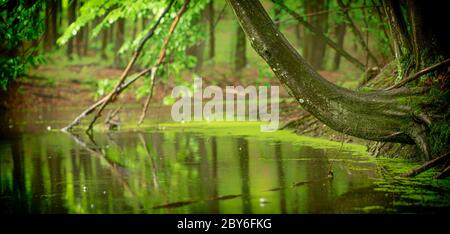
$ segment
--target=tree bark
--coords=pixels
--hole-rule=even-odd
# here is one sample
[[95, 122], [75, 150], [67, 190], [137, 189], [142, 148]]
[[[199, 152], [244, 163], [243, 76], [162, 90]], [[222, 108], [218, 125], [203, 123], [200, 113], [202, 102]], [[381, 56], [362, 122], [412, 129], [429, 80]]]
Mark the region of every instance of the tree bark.
[[426, 134], [423, 130], [423, 125], [414, 119], [412, 109], [401, 104], [398, 99], [413, 94], [405, 88], [389, 91], [365, 92], [357, 92], [337, 86], [320, 76], [290, 44], [284, 36], [277, 29], [258, 0], [230, 0], [228, 1], [246, 34], [251, 39], [251, 43], [256, 52], [266, 61], [282, 84], [286, 86], [287, 90], [299, 103], [305, 109], [326, 125], [335, 130], [346, 134], [370, 140], [412, 144], [416, 143], [424, 153], [425, 157], [430, 158]]
[[422, 62], [424, 59], [421, 57], [426, 55], [423, 53], [426, 46], [426, 41], [427, 37], [425, 34], [423, 22], [423, 18], [421, 9], [422, 5], [419, 1], [411, 0], [409, 3], [409, 13], [411, 21], [412, 35], [412, 46], [416, 68], [419, 69], [422, 67]]
[[406, 26], [401, 10], [399, 0], [383, 0], [383, 5], [386, 14], [388, 18], [391, 31], [391, 35], [393, 35], [394, 43], [394, 47], [396, 58], [400, 60], [405, 55], [409, 54], [411, 51], [411, 45], [408, 32]]

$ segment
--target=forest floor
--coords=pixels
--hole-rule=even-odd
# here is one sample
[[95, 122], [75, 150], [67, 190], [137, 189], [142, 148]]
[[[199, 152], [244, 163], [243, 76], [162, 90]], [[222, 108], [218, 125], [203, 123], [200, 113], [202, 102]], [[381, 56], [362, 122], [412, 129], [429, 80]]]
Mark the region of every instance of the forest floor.
[[[13, 109], [20, 110], [48, 108], [70, 106], [82, 107], [87, 106], [99, 98], [99, 81], [104, 80], [116, 81], [122, 72], [122, 69], [89, 64], [87, 65], [69, 65], [65, 66], [43, 65], [30, 70], [28, 76], [22, 77], [14, 81], [7, 92], [3, 91], [0, 92], [3, 101], [0, 106], [5, 109]], [[229, 72], [233, 69], [226, 65], [206, 65], [200, 74], [204, 82], [204, 87], [209, 84], [213, 84], [222, 87], [229, 85], [240, 85], [244, 86], [253, 85], [261, 85], [269, 83], [273, 85], [279, 85], [278, 80], [267, 78], [261, 79], [256, 68], [252, 67], [248, 67], [244, 69], [240, 78], [234, 76]], [[143, 103], [143, 98], [138, 100], [136, 97], [136, 89], [143, 84], [143, 80], [139, 80], [121, 95], [121, 99], [130, 104]], [[157, 87], [153, 99], [155, 103], [161, 102], [164, 97], [170, 94], [173, 86], [170, 87], [166, 84], [159, 83]], [[344, 82], [344, 75], [340, 72], [320, 71], [322, 76], [335, 83], [340, 82]], [[284, 98], [288, 97], [286, 90], [280, 86], [280, 97]], [[192, 75], [189, 71], [183, 74], [184, 80], [190, 80]]]

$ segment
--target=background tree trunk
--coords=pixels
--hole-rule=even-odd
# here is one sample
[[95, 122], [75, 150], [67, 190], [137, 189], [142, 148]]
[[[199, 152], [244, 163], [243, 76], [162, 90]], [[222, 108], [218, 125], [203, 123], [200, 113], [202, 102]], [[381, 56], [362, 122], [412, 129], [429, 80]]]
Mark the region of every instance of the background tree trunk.
[[208, 58], [211, 60], [214, 58], [215, 54], [215, 28], [214, 30], [215, 24], [215, 17], [214, 2], [215, 1], [211, 0], [209, 4], [208, 5], [208, 13], [209, 41], [209, 54]]
[[116, 29], [115, 44], [114, 48], [115, 52], [114, 64], [116, 68], [118, 68], [122, 66], [122, 57], [118, 52], [123, 44], [124, 43], [125, 25], [125, 19], [123, 18], [121, 18], [117, 20], [116, 25]]
[[46, 29], [44, 37], [44, 48], [46, 52], [51, 51], [56, 43], [57, 35], [57, 26], [58, 20], [57, 22], [58, 12], [58, 0], [49, 0], [47, 3], [46, 8], [45, 15], [46, 13], [45, 21]]
[[240, 76], [241, 70], [247, 65], [246, 52], [246, 37], [244, 32], [241, 27], [237, 24], [236, 34], [235, 55], [235, 62], [234, 71], [238, 74], [236, 75]]
[[[336, 33], [337, 43], [340, 48], [343, 49], [344, 45], [344, 41], [346, 30], [346, 26], [344, 22], [343, 22], [336, 24]], [[340, 65], [341, 56], [339, 53], [335, 53], [335, 55], [333, 61], [333, 70], [338, 70]]]
[[368, 45], [365, 40], [361, 31], [357, 26], [350, 16], [349, 12], [348, 11], [348, 7], [350, 7], [350, 4], [346, 5], [345, 6], [342, 0], [337, 0], [337, 2], [339, 6], [342, 11], [347, 23], [352, 31], [354, 36], [355, 36], [361, 46], [366, 52], [369, 58], [373, 61], [375, 65], [379, 67], [379, 63], [377, 59], [370, 50]]
[[[82, 29], [80, 30], [79, 30], [77, 34], [75, 39], [76, 49], [77, 54], [79, 58], [81, 58], [83, 54], [83, 48], [84, 30]], [[79, 11], [83, 4], [83, 2], [79, 1], [77, 1], [77, 11]]]
[[[304, 55], [307, 61], [316, 69], [322, 69], [324, 60], [326, 43], [318, 36], [311, 32], [307, 31], [305, 34], [305, 38]], [[314, 13], [321, 12], [327, 10], [328, 6], [328, 0], [318, 0], [316, 1], [305, 1], [305, 6], [306, 14], [311, 14], [307, 16], [307, 21], [317, 29], [321, 33], [326, 34], [328, 25], [328, 13], [316, 14]]]
[[84, 31], [83, 36], [83, 56], [87, 56], [88, 55], [89, 43], [89, 37], [90, 23], [88, 23], [84, 26], [83, 31]]
[[[75, 20], [76, 18], [76, 14], [77, 0], [73, 0], [69, 2], [68, 11], [68, 25], [72, 24]], [[73, 59], [74, 40], [73, 38], [70, 38], [68, 42], [67, 43], [67, 55], [70, 60]]]
[[103, 59], [107, 59], [106, 51], [108, 44], [108, 33], [110, 32], [109, 28], [105, 28], [107, 29], [103, 29], [102, 33], [102, 37], [101, 52], [101, 58]]
[[[200, 40], [202, 41], [199, 41], [194, 45], [186, 50], [186, 53], [196, 58], [196, 66], [195, 66], [193, 71], [198, 72], [202, 69], [204, 57], [205, 44], [205, 40]], [[193, 24], [197, 25], [200, 29], [200, 31], [204, 31], [206, 30], [205, 26], [208, 20], [208, 7], [206, 7], [202, 12], [202, 13], [199, 18], [194, 20]]]

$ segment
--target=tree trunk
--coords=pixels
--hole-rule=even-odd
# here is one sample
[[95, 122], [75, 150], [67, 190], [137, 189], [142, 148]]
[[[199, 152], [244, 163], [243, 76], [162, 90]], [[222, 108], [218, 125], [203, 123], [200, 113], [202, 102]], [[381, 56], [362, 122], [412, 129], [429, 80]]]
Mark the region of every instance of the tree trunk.
[[[403, 56], [410, 54], [411, 50], [411, 45], [409, 40], [409, 36], [404, 19], [401, 12], [400, 4], [398, 0], [383, 0], [383, 5], [385, 12], [388, 18], [391, 32], [391, 35], [393, 35], [395, 55], [398, 61], [402, 60]], [[399, 72], [402, 74], [404, 72]]]
[[[304, 52], [306, 60], [316, 69], [322, 69], [324, 60], [325, 52], [325, 43], [319, 36], [314, 33], [310, 32], [305, 32], [305, 41]], [[327, 10], [328, 4], [327, 5], [328, 0], [318, 0], [316, 1], [305, 1], [305, 5], [306, 13], [312, 13], [312, 14], [307, 17], [307, 21], [319, 31], [319, 33], [326, 34], [327, 28], [328, 14], [326, 13], [318, 15], [314, 13], [323, 11]]]
[[[77, 54], [80, 59], [82, 57], [83, 47], [84, 30], [80, 29], [77, 34], [75, 39], [76, 49]], [[79, 1], [75, 2], [78, 3], [76, 7], [77, 7], [77, 10], [79, 13], [81, 6], [82, 8], [83, 2]]]
[[46, 29], [44, 37], [44, 48], [47, 52], [52, 50], [55, 44], [56, 44], [57, 32], [57, 16], [58, 4], [58, 0], [51, 0], [47, 2], [46, 10], [45, 15], [46, 13], [45, 21]]
[[247, 62], [246, 55], [246, 39], [245, 34], [241, 27], [238, 24], [236, 31], [236, 39], [235, 50], [235, 54], [234, 59], [235, 57], [235, 63], [234, 70], [237, 74], [239, 77], [242, 70], [246, 66]]
[[400, 89], [389, 91], [365, 92], [358, 92], [339, 87], [320, 76], [290, 44], [283, 34], [277, 30], [267, 13], [259, 2], [255, 0], [229, 0], [230, 5], [233, 9], [242, 27], [249, 38], [253, 47], [272, 69], [276, 76], [303, 108], [312, 114], [322, 122], [334, 130], [350, 135], [370, 140], [389, 142], [395, 142], [411, 144], [415, 143], [420, 147], [426, 158], [430, 156], [424, 124], [419, 121], [416, 113], [410, 108], [401, 104], [400, 99], [406, 96], [411, 99], [415, 97], [410, 95], [414, 92], [406, 89]]
[[115, 53], [114, 64], [116, 68], [118, 68], [122, 66], [122, 58], [120, 54], [118, 53], [124, 42], [125, 20], [124, 18], [121, 18], [117, 20], [116, 25], [116, 30], [115, 43], [114, 50], [115, 48]]
[[110, 30], [108, 29], [110, 28], [105, 28], [107, 29], [103, 29], [102, 33], [102, 37], [101, 52], [101, 58], [103, 59], [107, 59], [106, 51], [108, 43], [108, 34]]
[[84, 34], [84, 30], [82, 29], [80, 30], [79, 30], [77, 34], [75, 39], [76, 41], [76, 51], [79, 58], [81, 58], [83, 54], [83, 44]]
[[83, 42], [83, 56], [87, 56], [88, 55], [89, 43], [89, 37], [90, 23], [88, 23], [84, 26], [83, 31], [84, 31], [83, 35], [84, 33], [83, 37], [84, 35]]
[[[365, 71], [365, 65], [363, 64], [357, 59], [344, 50], [343, 50], [333, 41], [324, 33], [319, 29], [318, 29], [305, 20], [303, 17], [294, 11], [290, 9], [284, 4], [279, 0], [272, 0], [291, 16], [293, 17], [300, 23], [304, 26], [304, 28], [308, 30], [315, 34], [319, 39], [320, 40], [328, 45], [333, 48], [336, 52], [340, 53], [340, 54], [357, 68], [362, 71]], [[303, 49], [304, 53], [306, 49], [304, 45]], [[305, 35], [306, 35], [306, 31], [305, 29], [304, 34]], [[306, 36], [305, 39], [306, 41]]]
[[[68, 13], [68, 25], [72, 24], [75, 20], [76, 16], [76, 12], [77, 0], [73, 0], [69, 2]], [[71, 37], [67, 43], [67, 55], [70, 60], [73, 58], [74, 41], [73, 37], [72, 39]]]
[[[344, 40], [346, 31], [346, 26], [344, 22], [343, 22], [336, 24], [336, 33], [337, 43], [340, 48], [343, 49], [344, 44]], [[339, 69], [341, 56], [340, 54], [336, 52], [333, 61], [333, 70], [337, 70]]]
[[208, 5], [208, 13], [209, 41], [209, 59], [211, 60], [214, 58], [215, 54], [215, 24], [214, 26], [215, 22], [214, 23], [215, 17], [214, 2], [215, 1], [211, 0], [209, 4]]
[[[197, 42], [197, 43], [186, 50], [186, 53], [196, 58], [196, 65], [194, 68], [194, 72], [199, 72], [201, 69], [203, 65], [204, 56], [205, 44], [205, 40], [201, 40]], [[202, 32], [206, 31], [206, 30], [205, 26], [208, 21], [209, 16], [208, 15], [208, 7], [206, 7], [202, 12], [199, 17], [193, 20], [193, 24], [198, 26]]]
[[374, 62], [377, 67], [379, 67], [379, 62], [370, 50], [368, 45], [365, 41], [362, 33], [351, 18], [347, 10], [350, 5], [343, 5], [345, 4], [341, 0], [337, 0], [337, 2], [339, 6], [342, 11], [345, 18], [348, 24], [354, 35], [363, 49], [365, 50], [369, 58]]

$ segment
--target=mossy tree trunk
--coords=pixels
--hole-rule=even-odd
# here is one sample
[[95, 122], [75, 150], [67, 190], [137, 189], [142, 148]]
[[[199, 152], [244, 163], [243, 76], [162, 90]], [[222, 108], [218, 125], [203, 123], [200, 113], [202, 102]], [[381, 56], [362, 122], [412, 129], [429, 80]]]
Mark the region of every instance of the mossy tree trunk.
[[416, 89], [402, 88], [389, 91], [358, 92], [339, 87], [320, 76], [315, 70], [294, 48], [276, 27], [258, 0], [230, 0], [228, 1], [256, 52], [266, 61], [282, 84], [285, 85], [291, 96], [295, 97], [301, 106], [322, 122], [334, 130], [350, 135], [370, 140], [411, 144], [416, 144], [422, 151], [425, 158], [430, 158], [428, 120], [425, 113], [410, 106], [416, 99], [419, 93], [423, 93], [425, 89]]

